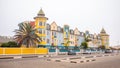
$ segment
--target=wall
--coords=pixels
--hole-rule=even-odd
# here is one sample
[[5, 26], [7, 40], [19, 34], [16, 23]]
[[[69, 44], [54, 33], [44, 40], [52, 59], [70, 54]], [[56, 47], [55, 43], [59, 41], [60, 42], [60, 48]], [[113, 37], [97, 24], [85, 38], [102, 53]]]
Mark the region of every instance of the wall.
[[0, 48], [0, 55], [14, 55], [27, 54], [48, 54], [48, 49], [46, 48]]

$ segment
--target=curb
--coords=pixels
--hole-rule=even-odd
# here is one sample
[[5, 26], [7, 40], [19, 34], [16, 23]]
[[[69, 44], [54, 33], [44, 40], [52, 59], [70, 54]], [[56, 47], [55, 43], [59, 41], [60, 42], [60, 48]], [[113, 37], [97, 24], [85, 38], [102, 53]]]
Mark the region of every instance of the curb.
[[62, 62], [75, 63], [82, 63], [89, 62], [96, 61], [96, 59], [84, 59], [77, 61], [73, 60], [69, 60], [65, 59], [67, 60], [55, 59], [47, 59], [47, 61], [51, 61], [58, 62]]
[[[64, 58], [60, 59], [50, 59], [50, 58], [46, 60], [49, 61], [59, 62], [63, 62], [76, 63], [82, 63], [95, 61], [97, 60], [95, 58], [99, 57], [97, 58], [101, 57], [103, 57], [107, 56], [105, 57], [110, 56], [115, 56], [120, 54], [105, 54], [103, 55], [99, 55], [93, 56], [89, 56], [77, 57]], [[77, 61], [77, 59], [78, 59], [78, 60]]]
[[[15, 59], [28, 58], [37, 58], [48, 57], [52, 57], [56, 55], [40, 55], [36, 56], [32, 55], [34, 56], [10, 56], [0, 57], [0, 59]], [[92, 56], [80, 57], [73, 57], [66, 59], [68, 60], [81, 59], [87, 58], [91, 58], [102, 57], [107, 56], [105, 57], [110, 56], [116, 56], [120, 54], [103, 54], [105, 55], [100, 55]], [[64, 61], [63, 59], [62, 61]]]
[[0, 59], [14, 59], [14, 57], [0, 57]]
[[16, 59], [29, 58], [37, 58], [48, 57], [52, 57], [48, 55], [44, 55], [42, 56], [14, 56], [10, 57], [12, 56], [8, 57], [0, 57], [0, 59]]
[[70, 61], [70, 63], [82, 63], [89, 62], [96, 61], [96, 59], [84, 59], [86, 60], [74, 61]]

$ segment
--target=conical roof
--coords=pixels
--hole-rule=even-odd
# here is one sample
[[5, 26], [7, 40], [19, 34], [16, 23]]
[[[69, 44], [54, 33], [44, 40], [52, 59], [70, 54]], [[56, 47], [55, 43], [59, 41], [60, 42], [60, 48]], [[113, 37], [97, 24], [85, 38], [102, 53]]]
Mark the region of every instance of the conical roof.
[[45, 17], [44, 11], [43, 13], [42, 7], [38, 13], [38, 15], [44, 15]]
[[100, 33], [106, 33], [106, 31], [104, 29], [103, 27]]
[[38, 18], [42, 18], [40, 17], [45, 18], [48, 20], [47, 16], [46, 18], [44, 13], [42, 9], [42, 7], [35, 18], [34, 16], [34, 19]]

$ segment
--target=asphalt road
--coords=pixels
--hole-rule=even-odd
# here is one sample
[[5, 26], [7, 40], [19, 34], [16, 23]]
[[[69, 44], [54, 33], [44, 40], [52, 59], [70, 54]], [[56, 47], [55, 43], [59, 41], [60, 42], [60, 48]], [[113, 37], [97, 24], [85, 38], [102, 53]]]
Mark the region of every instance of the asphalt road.
[[61, 62], [47, 61], [46, 62], [46, 58], [31, 58], [17, 59], [0, 59], [0, 68], [120, 68], [120, 55], [116, 55], [118, 56], [108, 56], [96, 58], [96, 61], [83, 63], [75, 63]]

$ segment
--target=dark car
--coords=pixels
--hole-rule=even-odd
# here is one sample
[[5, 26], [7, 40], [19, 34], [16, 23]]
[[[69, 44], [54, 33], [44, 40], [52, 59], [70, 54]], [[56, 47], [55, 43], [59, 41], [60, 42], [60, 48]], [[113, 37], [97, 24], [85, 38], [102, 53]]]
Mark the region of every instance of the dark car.
[[68, 50], [68, 55], [76, 55], [76, 52], [73, 50]]
[[110, 50], [105, 50], [105, 53], [112, 53], [112, 51]]

